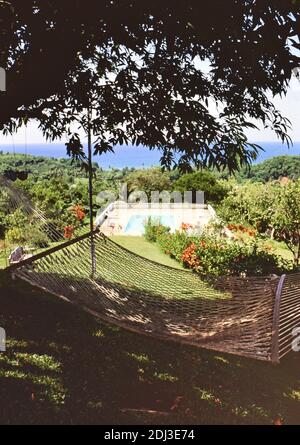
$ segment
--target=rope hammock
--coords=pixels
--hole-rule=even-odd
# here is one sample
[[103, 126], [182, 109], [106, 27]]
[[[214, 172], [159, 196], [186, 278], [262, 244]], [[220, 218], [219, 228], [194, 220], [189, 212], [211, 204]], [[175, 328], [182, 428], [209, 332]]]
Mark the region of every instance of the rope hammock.
[[[7, 268], [10, 272], [29, 283], [64, 299], [103, 319], [126, 329], [158, 338], [176, 341], [209, 349], [272, 362], [277, 362], [292, 349], [292, 329], [300, 325], [300, 274], [294, 274], [289, 276], [244, 278], [234, 277], [220, 279], [213, 285], [207, 284], [194, 273], [161, 265], [130, 252], [98, 232], [91, 232]], [[91, 261], [98, 266], [91, 277]], [[91, 259], [91, 244], [95, 258]]]

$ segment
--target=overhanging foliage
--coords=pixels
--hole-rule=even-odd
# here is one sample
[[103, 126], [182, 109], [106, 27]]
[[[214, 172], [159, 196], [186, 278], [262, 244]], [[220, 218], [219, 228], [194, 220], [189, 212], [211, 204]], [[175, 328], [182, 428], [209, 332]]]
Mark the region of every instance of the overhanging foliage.
[[83, 157], [83, 150], [77, 131], [78, 125], [87, 129], [86, 108], [90, 105], [93, 109], [92, 129], [96, 138], [95, 151], [100, 153], [111, 150], [115, 144], [134, 143], [160, 149], [162, 153], [161, 164], [167, 167], [174, 165], [186, 170], [190, 164], [227, 167], [232, 171], [255, 158], [258, 147], [248, 142], [244, 132], [246, 128], [253, 127], [253, 118], [272, 128], [282, 141], [289, 142], [287, 121], [274, 106], [270, 97], [286, 93], [293, 69], [299, 65], [299, 45], [300, 23], [299, 2], [286, 0], [213, 0], [204, 3], [197, 0], [188, 0], [176, 3], [170, 0], [145, 2], [140, 0], [92, 0], [88, 2], [81, 0], [29, 0], [25, 2], [10, 0], [0, 2], [1, 39], [0, 65], [7, 69], [7, 91], [1, 94], [0, 128], [5, 132], [12, 132], [30, 119], [37, 119], [44, 134], [51, 139], [68, 137], [68, 150], [76, 157]]

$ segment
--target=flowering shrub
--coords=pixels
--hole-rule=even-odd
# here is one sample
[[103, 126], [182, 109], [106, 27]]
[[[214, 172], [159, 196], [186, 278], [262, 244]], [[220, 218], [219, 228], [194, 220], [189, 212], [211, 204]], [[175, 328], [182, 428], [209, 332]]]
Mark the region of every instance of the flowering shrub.
[[193, 241], [194, 237], [189, 237], [185, 232], [181, 232], [177, 231], [173, 234], [169, 233], [166, 234], [162, 234], [157, 237], [157, 241], [160, 246], [164, 252], [177, 260], [177, 261], [182, 262], [182, 256], [184, 251]]
[[74, 226], [70, 225], [69, 225], [65, 227], [64, 228], [64, 238], [69, 239], [71, 239], [73, 237], [75, 229]]
[[255, 230], [245, 226], [241, 224], [228, 224], [227, 227], [230, 231], [241, 232], [246, 234], [250, 236], [250, 237], [254, 237], [256, 235], [257, 231]]
[[189, 231], [188, 230], [193, 228], [194, 226], [191, 224], [182, 222], [181, 227], [180, 225], [181, 230], [185, 231]]
[[192, 269], [203, 276], [240, 275], [267, 275], [273, 273], [280, 274], [291, 268], [290, 262], [284, 260], [270, 251], [264, 244], [256, 242], [252, 242], [248, 244], [233, 241], [219, 237], [204, 234], [200, 236], [189, 236], [184, 232], [177, 231], [175, 234], [167, 233], [163, 233], [157, 236], [157, 241], [164, 252], [179, 261], [183, 263], [185, 267]]
[[198, 246], [194, 243], [193, 243], [185, 249], [183, 253], [181, 258], [184, 264], [189, 265], [187, 266], [194, 269], [198, 269], [200, 266], [200, 260], [198, 255], [197, 254], [197, 250]]
[[170, 228], [164, 226], [158, 221], [153, 220], [150, 216], [144, 226], [145, 228], [145, 235], [144, 235], [146, 239], [147, 240], [151, 242], [156, 242], [158, 237], [158, 236], [167, 234], [170, 232]]
[[283, 260], [277, 256], [263, 249], [263, 247], [256, 244], [247, 245], [243, 245], [231, 242], [219, 242], [214, 240], [202, 241], [197, 244], [193, 243], [183, 252], [182, 260], [186, 266], [193, 269], [203, 275], [213, 275], [217, 276], [224, 275], [266, 275], [272, 273], [282, 273], [285, 268]]
[[80, 205], [74, 205], [71, 209], [71, 211], [75, 217], [77, 221], [81, 222], [82, 221], [83, 221], [86, 215], [84, 210], [82, 206]]

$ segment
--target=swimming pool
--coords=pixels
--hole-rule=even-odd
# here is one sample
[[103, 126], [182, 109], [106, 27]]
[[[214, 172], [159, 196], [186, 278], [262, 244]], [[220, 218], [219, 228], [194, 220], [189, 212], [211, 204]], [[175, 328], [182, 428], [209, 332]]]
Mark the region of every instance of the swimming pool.
[[172, 233], [176, 228], [175, 219], [173, 216], [169, 215], [132, 215], [129, 219], [125, 228], [124, 233], [131, 235], [143, 235], [145, 232], [145, 228], [144, 226], [150, 216], [153, 223], [161, 224], [165, 226], [170, 227]]

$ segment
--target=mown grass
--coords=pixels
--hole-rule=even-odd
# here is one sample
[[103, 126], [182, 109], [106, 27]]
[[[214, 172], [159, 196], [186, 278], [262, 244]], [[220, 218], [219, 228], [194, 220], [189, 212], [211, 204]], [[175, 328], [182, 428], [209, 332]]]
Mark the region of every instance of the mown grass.
[[160, 341], [127, 332], [101, 322], [68, 304], [18, 281], [13, 282], [2, 274], [0, 292], [0, 325], [6, 329], [8, 340], [6, 353], [0, 353], [0, 424], [7, 424], [156, 424], [183, 424], [187, 423], [212, 424], [245, 424], [300, 423], [300, 363], [298, 354], [292, 354], [278, 366], [255, 361]]
[[284, 242], [279, 242], [275, 240], [270, 240], [269, 243], [273, 248], [275, 253], [280, 256], [282, 256], [285, 260], [292, 261], [293, 261], [293, 257], [292, 253], [287, 247]]
[[149, 242], [142, 236], [134, 236], [116, 235], [111, 237], [112, 240], [129, 250], [135, 253], [153, 261], [172, 267], [183, 269], [180, 263], [175, 260], [171, 258], [163, 252], [157, 244]]
[[4, 254], [3, 255], [1, 251], [0, 256], [0, 269], [4, 269], [7, 265], [7, 261]]
[[[0, 270], [6, 268], [9, 264], [9, 263], [8, 259], [10, 254], [16, 247], [16, 245], [9, 245], [8, 243], [6, 250], [2, 248], [0, 248]], [[62, 242], [60, 241], [58, 242], [52, 242], [45, 248], [33, 248], [30, 252], [26, 252], [35, 255], [51, 248], [58, 246]]]

